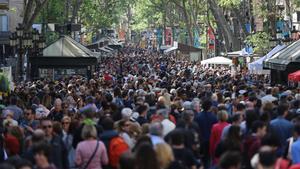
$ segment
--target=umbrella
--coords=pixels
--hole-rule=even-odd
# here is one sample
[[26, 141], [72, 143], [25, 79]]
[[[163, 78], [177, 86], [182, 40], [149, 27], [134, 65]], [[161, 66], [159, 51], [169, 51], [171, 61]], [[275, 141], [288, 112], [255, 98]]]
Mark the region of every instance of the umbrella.
[[262, 96], [261, 100], [263, 104], [268, 102], [272, 102], [278, 100], [277, 98], [271, 95], [267, 95], [263, 97]]

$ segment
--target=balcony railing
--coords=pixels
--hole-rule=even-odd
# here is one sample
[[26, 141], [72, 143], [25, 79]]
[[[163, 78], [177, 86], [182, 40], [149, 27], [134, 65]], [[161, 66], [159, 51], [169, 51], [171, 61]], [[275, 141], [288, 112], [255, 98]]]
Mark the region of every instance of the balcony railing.
[[8, 10], [9, 8], [9, 0], [0, 0], [0, 9], [4, 10]]
[[9, 40], [10, 32], [8, 31], [0, 31], [0, 44], [9, 44]]

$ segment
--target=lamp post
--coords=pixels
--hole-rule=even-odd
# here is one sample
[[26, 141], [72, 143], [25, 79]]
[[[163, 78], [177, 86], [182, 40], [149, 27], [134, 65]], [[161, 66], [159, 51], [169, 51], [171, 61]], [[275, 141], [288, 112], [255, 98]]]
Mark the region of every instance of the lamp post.
[[[27, 55], [32, 53], [29, 52], [32, 51], [33, 56], [35, 56], [39, 55], [40, 51], [45, 47], [45, 41], [44, 39], [39, 33], [36, 29], [27, 31], [24, 30], [24, 26], [20, 23], [16, 29], [16, 32], [12, 33], [10, 37], [10, 45], [13, 49], [14, 47], [14, 52], [17, 53], [17, 58], [16, 73], [15, 80], [20, 82], [24, 80], [25, 80], [24, 71], [24, 63], [23, 63], [25, 59], [24, 57], [27, 51]], [[28, 62], [28, 58], [26, 58], [27, 63]], [[28, 63], [27, 66], [26, 68], [28, 68]]]

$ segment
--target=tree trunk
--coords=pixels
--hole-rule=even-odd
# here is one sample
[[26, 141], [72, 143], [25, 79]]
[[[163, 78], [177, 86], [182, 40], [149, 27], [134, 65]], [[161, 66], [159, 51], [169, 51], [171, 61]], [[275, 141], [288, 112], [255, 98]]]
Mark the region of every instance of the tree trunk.
[[184, 18], [185, 18], [186, 28], [188, 32], [189, 38], [189, 45], [192, 46], [193, 46], [193, 39], [192, 26], [190, 22], [190, 20], [187, 10], [185, 2], [186, 4], [186, 2], [187, 1], [183, 0], [182, 3]]
[[34, 1], [35, 3], [34, 5], [29, 3], [33, 3], [33, 1], [34, 0], [29, 0], [28, 5], [25, 10], [23, 22], [24, 30], [26, 31], [30, 30], [34, 21], [45, 5], [49, 0], [36, 0]]
[[71, 23], [75, 23], [75, 20], [78, 14], [78, 10], [79, 11], [81, 6], [83, 2], [83, 0], [75, 0], [75, 3], [73, 3], [73, 8], [72, 12]]
[[223, 35], [224, 39], [226, 43], [225, 45], [227, 50], [228, 51], [235, 50], [239, 50], [240, 48], [239, 43], [238, 45], [238, 40], [234, 35], [234, 34], [230, 28], [230, 27], [225, 18], [221, 10], [218, 6], [215, 0], [208, 0], [208, 2], [210, 6], [210, 10], [211, 10], [214, 17], [217, 23], [217, 25], [220, 29]]

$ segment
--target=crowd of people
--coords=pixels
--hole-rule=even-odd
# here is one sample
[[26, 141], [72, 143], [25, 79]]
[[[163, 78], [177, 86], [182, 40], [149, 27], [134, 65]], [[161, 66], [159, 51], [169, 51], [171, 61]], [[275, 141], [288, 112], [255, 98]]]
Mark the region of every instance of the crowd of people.
[[59, 80], [45, 79], [17, 84], [14, 90], [7, 96], [1, 96], [1, 105], [0, 169], [163, 169], [198, 169], [202, 168], [231, 169], [293, 169], [300, 168], [300, 89], [279, 85], [270, 85], [268, 77], [249, 74], [243, 71], [231, 74], [231, 68], [221, 67], [209, 68], [172, 54], [164, 55], [157, 52], [143, 50], [138, 48], [126, 47], [113, 57], [101, 59], [97, 71], [91, 80], [80, 76], [67, 77]]

